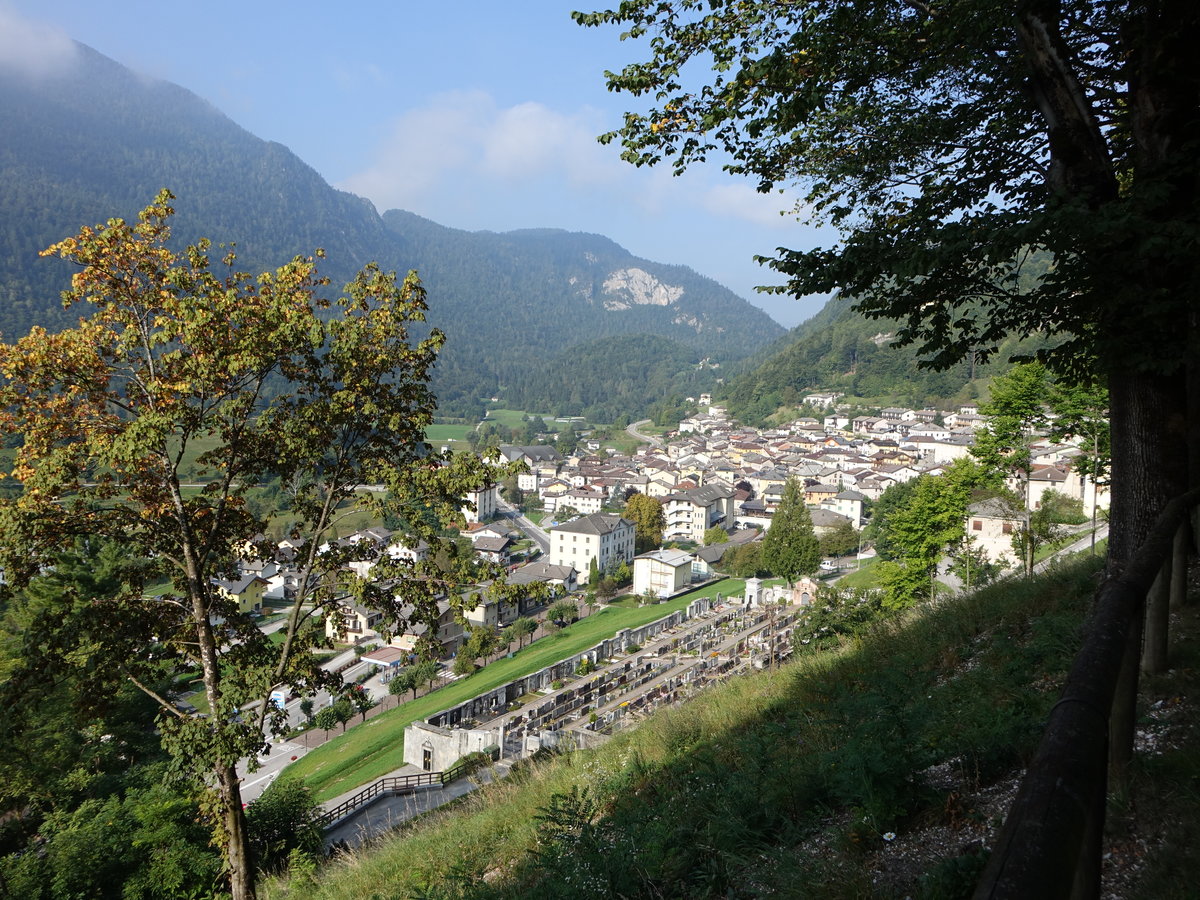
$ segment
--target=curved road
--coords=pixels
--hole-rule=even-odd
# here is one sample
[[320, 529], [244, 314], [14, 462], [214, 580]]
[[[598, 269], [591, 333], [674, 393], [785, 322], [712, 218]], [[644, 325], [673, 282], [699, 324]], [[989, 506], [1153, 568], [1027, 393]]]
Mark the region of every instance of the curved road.
[[656, 437], [639, 431], [637, 427], [651, 423], [652, 419], [644, 419], [630, 424], [626, 429], [627, 433], [636, 439], [649, 444], [657, 448], [661, 448], [665, 446], [663, 441]]
[[512, 522], [518, 529], [539, 546], [543, 554], [548, 553], [550, 544], [547, 532], [520, 513], [513, 507], [505, 501], [499, 500], [497, 505], [500, 512]]

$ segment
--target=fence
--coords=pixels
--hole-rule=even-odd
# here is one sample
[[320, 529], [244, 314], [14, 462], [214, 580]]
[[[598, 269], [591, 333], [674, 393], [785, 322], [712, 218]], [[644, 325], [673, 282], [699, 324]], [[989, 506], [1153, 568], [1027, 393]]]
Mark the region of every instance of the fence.
[[[421, 788], [440, 788], [474, 771], [478, 767], [473, 760], [462, 760], [442, 772], [425, 772], [400, 776], [389, 776], [378, 780], [332, 809], [325, 812], [317, 821], [318, 826], [326, 829], [346, 818], [361, 808], [384, 796], [391, 796], [412, 793]], [[493, 761], [499, 758], [498, 748], [489, 752]]]
[[[1099, 896], [1103, 830], [1109, 776], [1122, 780], [1132, 753], [1137, 686], [1142, 650], [1142, 617], [1150, 590], [1163, 591], [1183, 562], [1185, 543], [1176, 536], [1186, 527], [1185, 516], [1200, 498], [1200, 490], [1173, 499], [1123, 572], [1100, 587], [1086, 640], [1075, 660], [1060, 699], [1052, 711], [1038, 749], [1024, 777], [986, 867], [975, 889], [974, 900], [1036, 900], [1040, 898], [1093, 898]], [[1158, 602], [1166, 609], [1165, 595]]]

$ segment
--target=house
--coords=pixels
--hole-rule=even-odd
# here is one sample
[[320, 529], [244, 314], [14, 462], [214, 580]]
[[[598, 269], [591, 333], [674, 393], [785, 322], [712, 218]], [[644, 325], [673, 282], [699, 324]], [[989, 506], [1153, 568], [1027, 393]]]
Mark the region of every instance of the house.
[[634, 523], [615, 514], [595, 513], [549, 528], [550, 544], [548, 562], [552, 565], [573, 567], [579, 574], [579, 584], [588, 583], [591, 563], [595, 561], [599, 571], [603, 572], [621, 562], [630, 563], [634, 557]]
[[493, 482], [466, 493], [466, 500], [467, 504], [462, 511], [467, 523], [478, 522], [485, 522], [495, 517], [498, 511], [499, 497], [499, 485]]
[[486, 561], [500, 565], [507, 565], [510, 560], [510, 553], [514, 543], [507, 535], [499, 537], [488, 534], [473, 536], [472, 546], [476, 556]]
[[1016, 555], [1013, 545], [1013, 535], [1018, 533], [1023, 523], [1020, 515], [999, 499], [990, 499], [971, 504], [967, 509], [966, 536], [975, 548], [981, 550], [989, 562], [1010, 564]]
[[702, 544], [706, 530], [716, 525], [732, 527], [734, 523], [734, 489], [730, 486], [718, 482], [667, 494], [662, 500], [665, 523], [664, 530], [664, 540], [686, 540]]
[[509, 445], [500, 445], [499, 450], [503, 458], [508, 462], [521, 461], [531, 468], [542, 465], [558, 466], [563, 460], [562, 456], [554, 446], [546, 445], [521, 446]]
[[691, 584], [693, 556], [681, 550], [667, 549], [660, 549], [635, 557], [633, 561], [633, 592], [640, 596], [651, 596], [661, 598], [671, 597], [685, 589]]
[[715, 568], [729, 550], [757, 540], [762, 534], [764, 529], [753, 527], [748, 527], [732, 532], [729, 541], [700, 548], [693, 554], [692, 571], [693, 581], [706, 579], [717, 573]]
[[224, 599], [237, 603], [238, 612], [244, 614], [261, 612], [264, 591], [267, 586], [267, 581], [258, 575], [250, 574], [244, 574], [233, 580], [221, 579], [212, 579], [211, 583], [218, 595]]
[[508, 585], [516, 585], [538, 583], [544, 583], [559, 589], [556, 593], [567, 593], [576, 590], [578, 573], [573, 566], [552, 565], [546, 562], [532, 562], [512, 570], [507, 580]]
[[391, 639], [390, 645], [412, 653], [421, 639], [428, 635], [439, 644], [443, 657], [456, 651], [462, 639], [463, 627], [456, 614], [454, 607], [445, 599], [440, 599], [437, 604], [437, 615], [432, 635], [429, 635], [429, 625], [423, 622], [414, 623], [411, 618], [417, 613], [412, 605], [403, 607], [400, 612], [401, 621], [405, 630]]
[[819, 483], [804, 487], [804, 502], [811, 506], [815, 506], [819, 505], [824, 501], [831, 499], [842, 490], [837, 485]]
[[467, 608], [465, 603], [463, 615], [468, 624], [477, 627], [495, 627], [506, 626], [510, 624], [523, 614], [524, 601], [514, 601], [494, 598], [480, 597], [479, 602], [473, 607]]
[[333, 641], [355, 643], [379, 637], [377, 629], [382, 621], [382, 614], [378, 611], [370, 609], [357, 602], [347, 599], [326, 615], [325, 620], [326, 636]]
[[862, 520], [864, 504], [867, 500], [866, 496], [860, 492], [852, 490], [843, 490], [831, 498], [827, 498], [820, 503], [822, 507], [849, 519], [857, 529]]
[[820, 507], [809, 510], [814, 532], [818, 536], [830, 533], [848, 522], [857, 527], [857, 522], [852, 521], [849, 517], [842, 515], [825, 508]]
[[837, 392], [830, 392], [828, 393], [812, 393], [804, 397], [804, 403], [816, 407], [832, 407], [843, 395], [843, 393]]
[[568, 490], [556, 499], [556, 509], [567, 507], [574, 508], [578, 513], [587, 514], [600, 512], [607, 498], [607, 493], [603, 490], [589, 486]]

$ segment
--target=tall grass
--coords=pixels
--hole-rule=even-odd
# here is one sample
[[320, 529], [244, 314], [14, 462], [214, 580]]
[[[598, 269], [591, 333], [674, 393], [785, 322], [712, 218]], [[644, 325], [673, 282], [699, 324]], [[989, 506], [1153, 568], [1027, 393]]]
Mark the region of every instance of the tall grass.
[[[827, 897], [869, 896], [873, 890], [862, 859], [882, 846], [884, 833], [900, 833], [946, 815], [952, 799], [917, 774], [948, 763], [981, 783], [1021, 764], [1031, 753], [1080, 638], [1080, 628], [1094, 585], [1095, 562], [1082, 560], [1029, 581], [1014, 581], [887, 620], [866, 635], [830, 652], [804, 655], [778, 671], [744, 676], [707, 691], [681, 708], [663, 710], [598, 750], [531, 765], [520, 776], [473, 794], [469, 800], [326, 868], [318, 883], [292, 896], [327, 898], [396, 897], [482, 898], [784, 896]], [[266, 896], [287, 897], [286, 882], [276, 882]]]

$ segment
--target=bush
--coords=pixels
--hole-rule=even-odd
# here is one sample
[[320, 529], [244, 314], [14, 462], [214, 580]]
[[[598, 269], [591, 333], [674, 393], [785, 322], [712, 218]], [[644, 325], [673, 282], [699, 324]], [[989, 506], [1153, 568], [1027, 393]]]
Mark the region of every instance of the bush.
[[256, 867], [264, 872], [277, 873], [287, 869], [290, 857], [298, 851], [311, 857], [320, 854], [323, 844], [323, 831], [317, 821], [321, 810], [310, 789], [300, 780], [284, 775], [271, 784], [258, 799], [247, 807], [246, 817], [251, 849]]
[[855, 636], [864, 632], [875, 622], [885, 615], [880, 591], [865, 589], [839, 589], [835, 587], [821, 586], [813, 603], [800, 617], [793, 632], [793, 647], [796, 652], [828, 649], [839, 645], [843, 636]]

